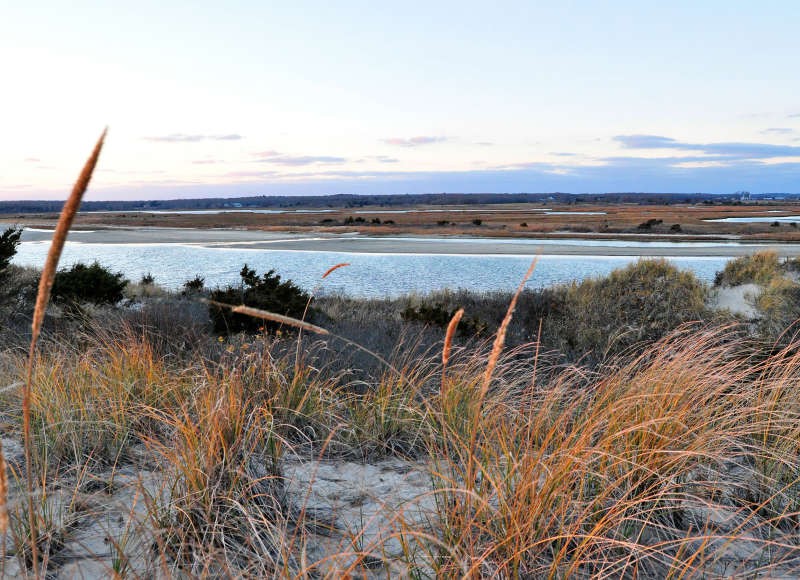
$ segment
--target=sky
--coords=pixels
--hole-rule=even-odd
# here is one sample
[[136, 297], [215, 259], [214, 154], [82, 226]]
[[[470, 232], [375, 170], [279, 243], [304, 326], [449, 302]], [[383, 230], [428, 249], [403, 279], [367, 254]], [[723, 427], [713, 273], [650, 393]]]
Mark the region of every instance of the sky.
[[109, 136], [87, 199], [145, 199], [217, 196], [357, 193], [494, 192], [800, 192], [800, 77], [797, 73], [799, 2], [791, 0], [738, 1], [453, 1], [187, 1], [87, 2], [0, 0], [0, 199], [56, 199], [65, 197], [99, 133], [108, 125]]

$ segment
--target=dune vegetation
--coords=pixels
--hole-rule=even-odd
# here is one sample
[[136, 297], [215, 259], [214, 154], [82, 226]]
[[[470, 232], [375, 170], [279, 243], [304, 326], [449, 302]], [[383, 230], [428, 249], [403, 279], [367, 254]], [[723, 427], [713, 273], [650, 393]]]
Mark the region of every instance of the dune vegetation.
[[[757, 319], [714, 308], [714, 289], [662, 260], [643, 260], [603, 278], [543, 289], [491, 294], [456, 291], [375, 301], [308, 293], [288, 282], [243, 268], [239, 307], [236, 288], [205, 289], [201, 275], [178, 292], [160, 288], [152, 278], [128, 284], [100, 265], [58, 270], [58, 252], [99, 152], [99, 145], [65, 209], [48, 262], [41, 273], [3, 263], [0, 440], [0, 577], [83, 578], [584, 578], [637, 578], [794, 577], [800, 570], [800, 353], [789, 331], [795, 311], [793, 268], [767, 255], [741, 259], [720, 275], [719, 286], [757, 282]], [[82, 299], [79, 289], [95, 288], [91, 275], [107, 281], [109, 293], [121, 291], [123, 300]], [[347, 276], [347, 264], [332, 265], [322, 276]]]

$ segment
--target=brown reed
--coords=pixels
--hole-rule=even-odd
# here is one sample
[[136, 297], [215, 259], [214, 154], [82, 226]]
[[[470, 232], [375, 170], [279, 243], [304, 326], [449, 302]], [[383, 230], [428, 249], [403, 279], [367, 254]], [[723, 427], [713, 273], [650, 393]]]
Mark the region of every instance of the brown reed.
[[0, 440], [0, 535], [4, 536], [7, 533], [9, 521], [8, 516], [8, 487], [7, 464], [4, 456], [3, 449], [2, 440]]
[[480, 399], [481, 402], [485, 396], [491, 382], [492, 375], [504, 346], [507, 330], [513, 315], [518, 298], [524, 288], [525, 284], [532, 274], [538, 261], [541, 251], [534, 259], [511, 300], [505, 316], [498, 330], [489, 358], [484, 376]]
[[6, 538], [9, 526], [8, 505], [8, 472], [3, 450], [2, 440], [0, 438], [0, 542], [2, 542], [2, 550], [0, 550], [0, 558], [3, 558], [0, 562], [0, 578], [5, 578], [6, 550]]
[[222, 308], [228, 308], [233, 312], [265, 320], [273, 321], [295, 327], [322, 335], [328, 335], [329, 331], [321, 327], [290, 317], [250, 307], [243, 305], [235, 306], [207, 299], [200, 299], [202, 302]]
[[334, 271], [342, 267], [350, 266], [350, 263], [340, 263], [335, 265], [330, 268], [322, 275], [322, 279], [326, 278], [326, 277]]
[[38, 535], [33, 500], [33, 469], [31, 449], [32, 445], [30, 431], [30, 401], [33, 367], [36, 346], [46, 312], [60, 257], [66, 238], [90, 181], [107, 133], [107, 127], [102, 133], [84, 166], [72, 190], [71, 194], [63, 206], [40, 279], [32, 324], [32, 334], [28, 359], [26, 380], [22, 394], [24, 442], [27, 473], [26, 482], [31, 547], [34, 576], [38, 578], [38, 568], [36, 539]]
[[458, 324], [464, 313], [464, 309], [460, 308], [454, 315], [448, 325], [445, 338], [442, 355], [442, 379], [441, 396], [444, 396], [446, 388], [446, 368], [449, 360], [453, 337], [456, 331]]

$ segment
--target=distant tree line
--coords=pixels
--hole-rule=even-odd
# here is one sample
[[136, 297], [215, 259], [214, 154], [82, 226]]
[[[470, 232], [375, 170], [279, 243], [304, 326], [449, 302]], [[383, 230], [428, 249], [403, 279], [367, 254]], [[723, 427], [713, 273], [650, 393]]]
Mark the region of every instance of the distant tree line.
[[[580, 204], [587, 203], [633, 203], [645, 205], [667, 205], [681, 203], [720, 203], [741, 202], [737, 194], [726, 195], [705, 193], [680, 194], [676, 193], [641, 193], [633, 192], [590, 194], [552, 193], [441, 193], [386, 195], [363, 195], [347, 194], [304, 196], [258, 196], [223, 198], [219, 197], [210, 198], [134, 201], [84, 201], [80, 211], [138, 211], [240, 209], [271, 208], [279, 209], [326, 208], [354, 208], [370, 206], [455, 205], [530, 203]], [[58, 213], [64, 202], [55, 200], [0, 201], [0, 214]], [[751, 199], [774, 199], [795, 200], [800, 198], [800, 194], [786, 194], [777, 199], [775, 194], [752, 194]]]

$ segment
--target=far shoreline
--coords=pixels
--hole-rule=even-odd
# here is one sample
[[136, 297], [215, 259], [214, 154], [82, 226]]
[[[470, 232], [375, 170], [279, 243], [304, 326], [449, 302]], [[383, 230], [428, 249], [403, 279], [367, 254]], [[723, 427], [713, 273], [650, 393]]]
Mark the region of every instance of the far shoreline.
[[[357, 254], [404, 254], [513, 256], [548, 255], [575, 256], [692, 257], [734, 257], [748, 255], [761, 251], [774, 251], [781, 257], [800, 257], [800, 244], [781, 242], [757, 242], [711, 239], [676, 241], [658, 239], [632, 240], [626, 236], [589, 238], [577, 235], [566, 237], [542, 236], [542, 239], [522, 238], [500, 238], [469, 236], [423, 236], [408, 234], [389, 236], [362, 234], [355, 231], [343, 234], [334, 234], [322, 232], [284, 232], [222, 228], [217, 229], [145, 227], [80, 229], [70, 231], [69, 242], [100, 244], [170, 244], [193, 245], [223, 249], [238, 249], [352, 253]], [[23, 242], [45, 242], [52, 238], [52, 230], [32, 226], [23, 233]]]

